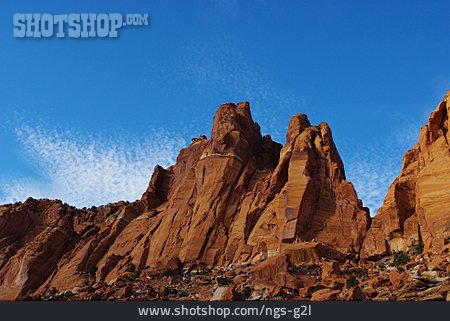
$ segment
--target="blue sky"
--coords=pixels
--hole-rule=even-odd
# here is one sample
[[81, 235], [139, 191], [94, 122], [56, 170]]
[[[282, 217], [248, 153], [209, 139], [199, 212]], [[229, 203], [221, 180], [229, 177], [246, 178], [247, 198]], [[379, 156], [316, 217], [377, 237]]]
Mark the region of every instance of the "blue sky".
[[[71, 1], [14, 1], [0, 3], [0, 130], [0, 203], [22, 200], [29, 196], [57, 198], [78, 206], [89, 206], [125, 199], [136, 200], [145, 189], [155, 163], [171, 165], [180, 149], [201, 133], [209, 134], [215, 109], [224, 102], [250, 100], [252, 112], [262, 131], [282, 143], [290, 116], [298, 112], [307, 113], [312, 123], [329, 122], [345, 165], [348, 179], [354, 183], [360, 198], [374, 211], [379, 207], [390, 184], [400, 170], [403, 154], [416, 142], [419, 130], [450, 86], [450, 39], [448, 23], [450, 1], [169, 1]], [[65, 39], [21, 39], [13, 37], [12, 16], [16, 13], [149, 13], [151, 26], [123, 27], [119, 32], [119, 38]]]

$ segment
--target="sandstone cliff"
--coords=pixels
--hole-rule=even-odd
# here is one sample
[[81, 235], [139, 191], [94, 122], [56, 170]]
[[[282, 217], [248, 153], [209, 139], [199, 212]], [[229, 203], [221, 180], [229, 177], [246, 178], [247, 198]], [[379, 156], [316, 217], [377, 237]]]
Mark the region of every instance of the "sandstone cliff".
[[431, 114], [427, 125], [423, 126], [420, 132], [419, 140], [414, 147], [405, 154], [401, 172], [390, 187], [383, 204], [374, 218], [371, 228], [366, 237], [361, 253], [361, 257], [375, 259], [394, 251], [404, 251], [413, 246], [425, 246], [425, 250], [442, 248], [448, 241], [450, 237], [450, 138], [449, 127], [450, 103], [450, 90], [443, 100]]

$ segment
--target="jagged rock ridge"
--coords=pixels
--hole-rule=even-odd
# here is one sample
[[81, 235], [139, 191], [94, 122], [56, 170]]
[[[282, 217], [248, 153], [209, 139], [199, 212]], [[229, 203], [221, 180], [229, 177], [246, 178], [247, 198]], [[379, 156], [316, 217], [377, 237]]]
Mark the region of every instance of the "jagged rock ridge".
[[[247, 280], [251, 286], [253, 299], [278, 297], [318, 300], [408, 299], [419, 300], [441, 300], [449, 297], [449, 241], [450, 213], [446, 204], [450, 202], [448, 116], [450, 111], [449, 92], [422, 129], [418, 143], [405, 154], [402, 171], [390, 188], [383, 206], [372, 221], [351, 183], [346, 180], [343, 166], [327, 123], [312, 127], [306, 115], [298, 114], [291, 117], [284, 146], [272, 141], [269, 136], [262, 137], [258, 124], [253, 121], [248, 102], [222, 105], [216, 113], [210, 140], [203, 135], [192, 140], [192, 144], [181, 150], [174, 165], [166, 169], [156, 166], [148, 187], [139, 201], [118, 203], [90, 209], [78, 209], [58, 201], [29, 199], [25, 202], [0, 206], [0, 300], [47, 299], [63, 298], [92, 299], [96, 294], [104, 298], [153, 298], [155, 294], [148, 282], [159, 287], [158, 297], [167, 298], [166, 284], [174, 284], [190, 291], [190, 297], [197, 299], [233, 299], [246, 297]], [[220, 274], [231, 277], [234, 285], [214, 287], [211, 281]], [[408, 251], [416, 257], [411, 259], [403, 252], [397, 257], [388, 256], [397, 251]], [[425, 245], [425, 254], [418, 254], [410, 250]], [[370, 262], [382, 258], [381, 265]]]
[[370, 223], [370, 216], [358, 198], [351, 183], [345, 180], [343, 165], [332, 139], [331, 131], [326, 123], [313, 127], [303, 113], [293, 116], [290, 122], [284, 146], [272, 141], [269, 135], [262, 138], [258, 124], [253, 121], [248, 102], [223, 104], [216, 113], [210, 140], [203, 135], [179, 153], [176, 164], [166, 169], [156, 166], [147, 190], [139, 201], [130, 204], [120, 203], [88, 210], [79, 210], [56, 201], [36, 201], [31, 199], [20, 205], [8, 205], [0, 208], [0, 299], [23, 299], [31, 295], [43, 293], [51, 288], [68, 289], [81, 285], [88, 274], [94, 274], [97, 283], [111, 282], [124, 273], [144, 269], [151, 271], [200, 265], [217, 266], [252, 264], [276, 255], [290, 244], [314, 240], [334, 245], [338, 250], [349, 255], [358, 253]]

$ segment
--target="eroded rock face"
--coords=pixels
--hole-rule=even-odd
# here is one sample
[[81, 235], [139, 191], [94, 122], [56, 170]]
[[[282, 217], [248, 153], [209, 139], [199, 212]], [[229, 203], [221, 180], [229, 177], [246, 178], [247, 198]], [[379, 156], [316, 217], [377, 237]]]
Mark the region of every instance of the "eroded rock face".
[[[216, 113], [210, 140], [203, 135], [181, 151], [175, 165], [168, 168], [156, 167], [148, 188], [139, 201], [129, 204], [123, 202], [89, 210], [78, 210], [56, 201], [29, 201], [17, 206], [0, 207], [0, 299], [21, 299], [46, 293], [51, 289], [68, 290], [88, 284], [114, 284], [132, 278], [142, 272], [167, 274], [184, 269], [191, 270], [198, 266], [215, 267], [236, 266], [256, 263], [283, 253], [289, 253], [294, 257], [327, 257], [333, 253], [320, 253], [327, 246], [317, 245], [318, 241], [333, 246], [339, 251], [351, 256], [359, 252], [361, 243], [370, 224], [370, 217], [358, 199], [352, 184], [345, 180], [343, 165], [332, 139], [331, 131], [326, 123], [313, 127], [303, 113], [293, 116], [290, 122], [284, 147], [261, 134], [258, 124], [253, 121], [248, 102], [222, 105]], [[285, 273], [273, 277], [278, 283], [296, 285], [301, 284]]]
[[361, 254], [362, 258], [375, 259], [394, 251], [406, 251], [410, 246], [424, 244], [426, 249], [441, 247], [447, 243], [450, 236], [450, 177], [450, 140], [449, 125], [450, 103], [450, 90], [429, 118], [428, 124], [421, 128], [419, 140], [414, 147], [405, 154], [401, 172], [389, 189], [383, 205], [375, 216], [370, 230], [367, 235], [363, 245]]
[[358, 198], [352, 184], [346, 180], [342, 162], [332, 139], [331, 131], [327, 124], [323, 123], [318, 126], [311, 126], [306, 115], [298, 114], [291, 118], [286, 139], [286, 145], [282, 148], [278, 164], [270, 178], [268, 192], [276, 193], [268, 205], [259, 207], [264, 209], [249, 238], [248, 245], [265, 249], [269, 255], [288, 244], [306, 241], [315, 240], [334, 245], [343, 252], [353, 251], [358, 252], [371, 220], [367, 209], [363, 208], [361, 202]]
[[[29, 198], [26, 202], [0, 206], [0, 300], [24, 299], [47, 283], [63, 264], [65, 269], [69, 269], [73, 262], [69, 262], [64, 258], [70, 253], [75, 252], [79, 245], [88, 240], [98, 231], [100, 225], [104, 225], [108, 216], [124, 205], [124, 202], [86, 210], [79, 210], [60, 201], [36, 200]], [[66, 274], [64, 282], [71, 286], [74, 279], [78, 280], [77, 274], [83, 272], [83, 266]]]
[[4, 206], [0, 208], [0, 300], [19, 298], [28, 291], [36, 288], [51, 274], [62, 254], [74, 236], [73, 228], [70, 223], [70, 209], [58, 201], [38, 201], [29, 198], [25, 203], [18, 206]]

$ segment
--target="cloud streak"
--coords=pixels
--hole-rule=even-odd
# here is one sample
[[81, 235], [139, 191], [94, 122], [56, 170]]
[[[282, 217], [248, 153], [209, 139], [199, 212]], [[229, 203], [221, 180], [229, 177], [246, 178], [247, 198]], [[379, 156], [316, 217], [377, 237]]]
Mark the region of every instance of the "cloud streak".
[[348, 181], [353, 183], [358, 195], [363, 201], [365, 206], [369, 208], [372, 216], [376, 214], [376, 212], [382, 204], [388, 188], [395, 178], [399, 173], [401, 166], [401, 157], [396, 157], [390, 153], [392, 151], [373, 147], [368, 148], [361, 147], [356, 154], [345, 154], [344, 161]]
[[120, 200], [134, 200], [139, 198], [147, 186], [153, 169], [157, 163], [165, 167], [173, 164], [180, 148], [186, 144], [182, 138], [174, 138], [163, 131], [152, 130], [148, 135], [149, 139], [125, 138], [87, 137], [66, 131], [50, 131], [40, 127], [36, 128], [25, 126], [16, 131], [18, 140], [23, 150], [23, 155], [39, 174], [39, 178], [25, 178], [0, 181], [0, 203], [22, 201], [28, 197], [59, 199], [76, 206], [80, 207], [104, 204]]

